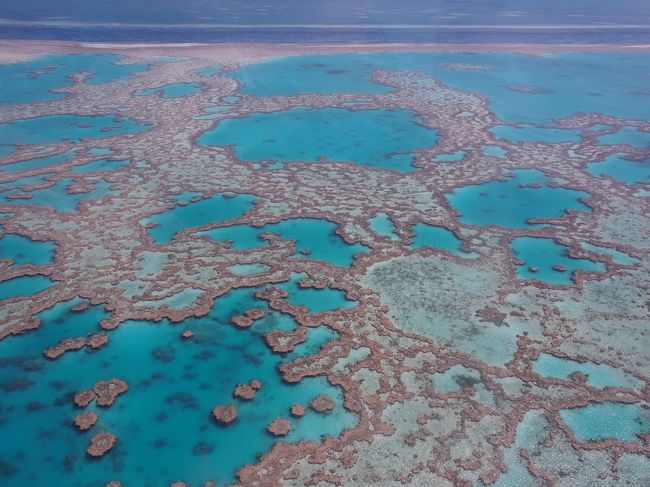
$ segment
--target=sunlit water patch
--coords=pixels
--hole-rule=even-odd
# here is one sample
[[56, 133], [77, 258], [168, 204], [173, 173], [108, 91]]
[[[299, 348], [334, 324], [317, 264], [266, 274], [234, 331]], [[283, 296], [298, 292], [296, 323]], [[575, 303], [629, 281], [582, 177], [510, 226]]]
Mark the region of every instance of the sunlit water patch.
[[379, 213], [373, 217], [369, 219], [369, 225], [372, 230], [378, 235], [382, 237], [388, 238], [391, 240], [400, 240], [399, 236], [396, 232], [395, 224], [387, 213]]
[[0, 103], [4, 104], [13, 103], [31, 103], [58, 100], [63, 98], [68, 94], [55, 91], [59, 89], [74, 85], [71, 76], [84, 72], [90, 75], [83, 80], [88, 84], [103, 84], [114, 80], [127, 78], [146, 69], [148, 64], [115, 64], [123, 58], [117, 55], [109, 54], [93, 54], [81, 53], [74, 54], [48, 55], [22, 62], [9, 64], [0, 64], [0, 77], [3, 81], [3, 88], [0, 92]]
[[231, 242], [230, 248], [241, 250], [248, 250], [270, 245], [261, 235], [272, 233], [277, 234], [280, 238], [295, 241], [296, 253], [293, 257], [323, 260], [335, 266], [350, 266], [357, 253], [368, 251], [367, 247], [359, 243], [349, 244], [337, 233], [338, 225], [328, 220], [308, 218], [294, 218], [258, 227], [246, 224], [215, 228], [202, 233], [217, 241]]
[[627, 184], [646, 183], [650, 183], [650, 159], [646, 159], [641, 161], [630, 160], [623, 157], [623, 154], [614, 154], [607, 157], [605, 160], [588, 164], [587, 169], [589, 172], [597, 176], [607, 175], [612, 177]]
[[586, 377], [586, 381], [590, 386], [601, 389], [610, 387], [644, 388], [644, 382], [627, 373], [621, 369], [613, 367], [607, 364], [598, 364], [591, 362], [580, 362], [545, 353], [542, 353], [537, 360], [533, 361], [533, 372], [539, 374], [544, 377], [565, 380], [569, 380], [573, 374], [578, 373], [582, 374]]
[[406, 110], [364, 110], [356, 111], [334, 108], [313, 109], [296, 108], [289, 110], [266, 113], [255, 113], [246, 117], [223, 120], [214, 128], [198, 137], [198, 144], [205, 146], [219, 146], [232, 145], [238, 158], [247, 161], [276, 161], [280, 164], [297, 161], [316, 162], [322, 157], [335, 162], [353, 162], [373, 168], [407, 172], [413, 171], [414, 150], [434, 147], [438, 138], [437, 132], [419, 124], [414, 112]]
[[592, 196], [588, 193], [567, 188], [549, 186], [549, 180], [543, 172], [531, 169], [512, 170], [512, 176], [503, 181], [495, 180], [480, 184], [456, 188], [446, 196], [451, 206], [460, 213], [459, 220], [464, 223], [475, 225], [496, 225], [515, 228], [540, 227], [543, 225], [529, 222], [532, 218], [553, 218], [562, 216], [569, 210], [592, 211], [582, 200]]
[[161, 94], [163, 98], [177, 98], [202, 91], [203, 85], [196, 83], [178, 82], [180, 83], [173, 83], [157, 87], [137, 90], [135, 93], [136, 96], [153, 96], [151, 95]]
[[208, 198], [189, 202], [187, 201], [196, 195], [192, 194], [187, 198], [178, 200], [184, 205], [177, 205], [172, 208], [153, 215], [140, 221], [142, 225], [155, 224], [155, 226], [148, 228], [148, 233], [157, 244], [163, 244], [171, 241], [176, 234], [185, 229], [223, 221], [230, 219], [241, 217], [253, 207], [256, 197], [248, 194], [217, 193]]
[[641, 443], [641, 438], [637, 435], [650, 433], [650, 409], [644, 405], [609, 402], [602, 403], [590, 403], [588, 406], [562, 410], [560, 414], [563, 421], [573, 432], [578, 441], [595, 441], [611, 439], [632, 443]]
[[[144, 487], [168, 485], [181, 478], [190, 485], [201, 485], [209, 479], [221, 485], [234, 481], [235, 472], [243, 465], [255, 462], [257, 455], [268, 451], [277, 440], [265, 430], [277, 415], [289, 419], [293, 429], [282, 441], [294, 442], [305, 439], [319, 442], [323, 435], [338, 436], [344, 429], [356, 425], [355, 417], [344, 409], [342, 390], [328, 384], [324, 377], [307, 378], [297, 383], [284, 383], [277, 369], [279, 364], [318, 350], [337, 334], [322, 327], [310, 329], [306, 341], [290, 353], [283, 355], [272, 353], [263, 336], [273, 330], [293, 331], [297, 325], [291, 317], [270, 310], [266, 301], [255, 299], [255, 288], [240, 288], [220, 297], [206, 317], [185, 319], [182, 323], [134, 321], [124, 323], [111, 333], [108, 344], [97, 350], [68, 352], [52, 362], [44, 358], [41, 351], [62, 339], [98, 331], [98, 324], [108, 314], [97, 306], [74, 312], [79, 300], [60, 304], [40, 315], [42, 323], [40, 330], [1, 341], [0, 382], [5, 390], [0, 428], [3, 437], [16, 439], [0, 445], [0, 453], [7, 467], [0, 474], [16, 485], [48, 485], [67, 487], [103, 485], [112, 479]], [[98, 424], [84, 434], [76, 430], [71, 421], [82, 411], [73, 405], [73, 394], [91, 387], [98, 380], [116, 377], [128, 382], [129, 390], [118, 397], [110, 408], [88, 407], [99, 415]], [[85, 453], [90, 437], [99, 431], [109, 431], [118, 436], [118, 444], [103, 458], [91, 462]], [[308, 405], [319, 394], [327, 394], [334, 400], [335, 408], [327, 414], [319, 414], [309, 409], [302, 418], [294, 418], [288, 413], [292, 404]], [[211, 415], [212, 408], [221, 404], [234, 404], [239, 418], [227, 426], [218, 426]], [[267, 314], [245, 330], [234, 326], [230, 319], [252, 307], [264, 309]], [[232, 396], [235, 385], [259, 379], [263, 385], [252, 401], [239, 400]], [[186, 329], [194, 333], [191, 339], [183, 340], [180, 335]]]
[[604, 272], [606, 268], [605, 264], [587, 259], [573, 258], [568, 255], [566, 247], [549, 238], [525, 237], [518, 237], [513, 239], [510, 245], [516, 258], [522, 260], [523, 264], [517, 265], [517, 276], [522, 279], [535, 279], [556, 285], [572, 285], [572, 278], [575, 271], [580, 270], [592, 272]]
[[505, 125], [497, 125], [490, 128], [490, 131], [494, 134], [497, 139], [503, 139], [514, 143], [523, 142], [540, 142], [549, 143], [572, 142], [578, 141], [581, 139], [579, 130], [564, 129], [548, 127], [541, 127], [533, 125], [523, 125], [519, 126]]
[[151, 125], [144, 124], [135, 120], [114, 115], [92, 115], [58, 114], [56, 115], [44, 115], [38, 117], [14, 120], [0, 124], [0, 144], [12, 144], [18, 142], [22, 144], [41, 144], [58, 143], [66, 141], [77, 143], [83, 138], [103, 138], [121, 135], [138, 133], [150, 129]]
[[242, 276], [260, 274], [266, 272], [270, 270], [270, 266], [260, 263], [248, 263], [246, 264], [242, 263], [240, 264], [236, 264], [228, 268], [229, 272], [233, 274]]
[[464, 257], [472, 257], [477, 255], [465, 252], [462, 248], [463, 243], [461, 239], [457, 237], [455, 233], [445, 227], [431, 225], [424, 223], [418, 223], [413, 226], [414, 237], [410, 248], [415, 249], [430, 247], [437, 248], [445, 250], [452, 254]]

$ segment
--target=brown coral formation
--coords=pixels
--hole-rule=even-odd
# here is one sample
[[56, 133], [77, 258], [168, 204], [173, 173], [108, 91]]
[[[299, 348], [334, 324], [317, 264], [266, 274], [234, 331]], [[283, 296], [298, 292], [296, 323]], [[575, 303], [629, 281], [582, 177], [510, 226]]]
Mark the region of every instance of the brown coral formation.
[[241, 328], [247, 328], [251, 326], [254, 322], [254, 321], [251, 317], [244, 315], [236, 315], [231, 318], [231, 322], [237, 326]]
[[221, 424], [230, 424], [236, 419], [238, 415], [236, 407], [233, 405], [219, 405], [213, 409], [212, 414], [216, 421]]
[[87, 390], [79, 392], [75, 395], [74, 400], [75, 405], [79, 407], [85, 407], [93, 401], [97, 397], [96, 393], [92, 390]]
[[86, 338], [80, 337], [64, 339], [53, 346], [46, 349], [43, 352], [46, 357], [50, 359], [55, 359], [69, 351], [78, 350], [86, 346], [92, 349], [96, 349], [106, 344], [110, 338], [105, 334], [96, 334]]
[[92, 412], [85, 412], [80, 414], [75, 418], [74, 423], [78, 428], [79, 430], [84, 431], [89, 429], [97, 423], [98, 417], [96, 413]]
[[238, 384], [233, 392], [234, 397], [245, 400], [252, 400], [255, 396], [258, 388], [254, 387], [252, 383], [246, 384]]
[[319, 413], [326, 413], [332, 410], [335, 405], [333, 400], [328, 396], [324, 394], [318, 396], [311, 401], [310, 406], [313, 410]]
[[194, 333], [190, 330], [185, 330], [181, 335], [183, 339], [191, 339], [194, 335]]
[[97, 397], [97, 405], [101, 407], [107, 407], [111, 406], [117, 397], [128, 390], [128, 385], [126, 382], [116, 378], [114, 378], [108, 381], [98, 381], [93, 387], [93, 391]]
[[112, 449], [117, 440], [117, 437], [111, 433], [107, 432], [101, 432], [93, 436], [87, 449], [87, 454], [92, 457], [100, 457], [106, 454], [110, 450]]
[[277, 417], [268, 425], [267, 430], [275, 436], [286, 436], [290, 432], [291, 428], [291, 423], [287, 420], [281, 417]]
[[304, 406], [301, 404], [293, 404], [290, 409], [290, 412], [292, 416], [297, 417], [301, 417], [305, 414], [306, 410]]

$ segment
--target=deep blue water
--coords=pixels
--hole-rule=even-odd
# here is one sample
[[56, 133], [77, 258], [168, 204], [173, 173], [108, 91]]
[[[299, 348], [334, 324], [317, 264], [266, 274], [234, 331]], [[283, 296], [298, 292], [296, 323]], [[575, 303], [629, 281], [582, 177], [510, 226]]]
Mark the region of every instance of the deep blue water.
[[[222, 0], [218, 2], [207, 0], [160, 0], [153, 9], [149, 0], [63, 0], [55, 3], [38, 0], [28, 0], [23, 2], [3, 2], [0, 6], [0, 18], [7, 22], [0, 31], [0, 37], [13, 38], [142, 41], [206, 42], [210, 41], [253, 42], [454, 42], [462, 43], [489, 42], [526, 42], [549, 43], [584, 42], [630, 43], [650, 39], [650, 29], [626, 28], [621, 26], [650, 23], [650, 6], [646, 0], [573, 0], [569, 2], [554, 0], [543, 2], [536, 0], [467, 0], [451, 2], [447, 0], [383, 0], [308, 2], [301, 0], [286, 0], [281, 2]], [[526, 26], [518, 29], [496, 29], [487, 26]], [[528, 27], [553, 25], [562, 29], [532, 29]], [[585, 27], [608, 23], [611, 28]], [[580, 24], [580, 29], [570, 28], [573, 24]], [[401, 28], [415, 25], [420, 28]]]

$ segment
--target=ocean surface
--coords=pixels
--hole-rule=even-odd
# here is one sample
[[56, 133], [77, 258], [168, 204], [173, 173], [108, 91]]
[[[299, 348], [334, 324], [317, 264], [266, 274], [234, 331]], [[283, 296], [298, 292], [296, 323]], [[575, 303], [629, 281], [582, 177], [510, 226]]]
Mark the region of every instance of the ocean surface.
[[450, 2], [443, 0], [408, 0], [397, 3], [392, 0], [365, 0], [359, 3], [340, 0], [317, 2], [290, 0], [280, 2], [246, 1], [169, 0], [158, 2], [155, 10], [151, 9], [149, 0], [122, 0], [107, 2], [96, 0], [65, 0], [55, 3], [29, 0], [24, 2], [3, 2], [0, 8], [0, 38], [136, 42], [216, 42], [337, 43], [361, 42], [376, 43], [519, 43], [598, 43], [621, 44], [650, 42], [650, 7], [645, 0], [625, 0], [614, 2], [603, 0], [546, 1], [526, 0], [467, 0]]

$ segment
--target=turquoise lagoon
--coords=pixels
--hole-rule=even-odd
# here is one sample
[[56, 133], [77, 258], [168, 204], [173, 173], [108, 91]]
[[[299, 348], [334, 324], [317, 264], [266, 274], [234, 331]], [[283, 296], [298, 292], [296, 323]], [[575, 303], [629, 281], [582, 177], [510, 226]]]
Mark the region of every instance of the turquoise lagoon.
[[3, 81], [3, 88], [0, 92], [0, 104], [45, 102], [64, 98], [67, 93], [60, 93], [53, 90], [72, 86], [73, 82], [70, 76], [84, 72], [91, 73], [83, 82], [90, 84], [101, 84], [120, 79], [128, 78], [137, 73], [143, 71], [147, 68], [148, 64], [115, 64], [123, 58], [117, 55], [109, 54], [64, 54], [42, 56], [25, 62], [6, 64], [0, 64], [0, 77]]
[[[510, 245], [516, 258], [523, 260], [525, 264], [517, 265], [517, 276], [522, 279], [535, 279], [556, 285], [572, 285], [572, 276], [577, 269], [592, 272], [604, 272], [606, 268], [605, 264], [587, 259], [572, 258], [568, 255], [566, 247], [549, 238], [525, 237], [516, 237]], [[552, 268], [556, 265], [562, 265], [567, 268], [563, 273]], [[530, 267], [538, 268], [537, 272], [531, 272]]]
[[5, 259], [10, 259], [18, 266], [27, 264], [40, 265], [46, 265], [52, 262], [56, 246], [53, 242], [47, 241], [37, 241], [21, 235], [15, 234], [4, 234], [0, 239], [0, 260]]
[[[524, 54], [484, 52], [478, 53], [449, 52], [439, 53], [395, 53], [314, 55], [284, 57], [242, 66], [239, 70], [226, 74], [243, 84], [241, 92], [264, 96], [306, 93], [331, 93], [356, 92], [377, 94], [388, 92], [393, 88], [372, 81], [372, 73], [378, 69], [421, 72], [433, 77], [452, 87], [482, 94], [488, 98], [490, 107], [502, 121], [552, 125], [557, 118], [573, 115], [580, 112], [600, 112], [629, 119], [646, 119], [649, 108], [647, 99], [635, 93], [646, 93], [650, 70], [646, 55], [642, 53], [556, 53], [544, 56], [532, 56]], [[463, 65], [479, 65], [485, 68], [481, 70], [447, 69], [446, 64]], [[514, 90], [511, 86], [526, 86], [527, 90]], [[602, 66], [617, 66], [603, 72]]]
[[598, 140], [600, 144], [622, 144], [631, 146], [637, 148], [644, 148], [650, 146], [650, 132], [642, 131], [635, 127], [629, 127], [627, 126], [614, 133], [601, 135]]
[[188, 228], [201, 226], [241, 217], [253, 208], [256, 197], [248, 194], [217, 193], [208, 198], [193, 202], [188, 202], [197, 193], [187, 193], [186, 197], [180, 194], [177, 200], [186, 204], [185, 206], [177, 205], [172, 208], [153, 215], [140, 221], [141, 224], [156, 223], [154, 227], [148, 229], [148, 234], [158, 245], [170, 242], [177, 233]]
[[149, 96], [159, 94], [161, 94], [163, 98], [177, 98], [202, 91], [203, 85], [196, 83], [178, 82], [180, 83], [174, 83], [152, 88], [137, 90], [135, 93], [136, 96]]
[[574, 373], [580, 373], [586, 376], [588, 384], [593, 387], [602, 389], [609, 387], [620, 387], [636, 389], [642, 389], [644, 386], [644, 382], [618, 368], [613, 367], [607, 364], [598, 364], [591, 362], [580, 362], [545, 353], [542, 353], [533, 363], [533, 372], [539, 374], [543, 377], [564, 380], [569, 380]]
[[469, 257], [474, 255], [466, 252], [461, 249], [463, 244], [462, 240], [458, 238], [454, 232], [444, 227], [431, 225], [424, 223], [417, 223], [412, 227], [414, 234], [413, 240], [410, 246], [413, 249], [429, 247], [437, 248], [445, 250], [452, 254], [464, 257]]
[[528, 222], [534, 218], [555, 218], [563, 216], [569, 209], [579, 211], [591, 211], [590, 207], [580, 200], [592, 196], [588, 193], [562, 187], [554, 187], [549, 185], [550, 180], [543, 172], [532, 169], [518, 169], [511, 172], [513, 176], [504, 181], [495, 180], [480, 184], [456, 188], [446, 196], [451, 206], [460, 213], [459, 220], [464, 223], [475, 225], [497, 225], [514, 228], [539, 227], [544, 225]]
[[[29, 191], [31, 198], [25, 199], [8, 199], [6, 196], [14, 194], [22, 194], [21, 190], [15, 190], [0, 192], [0, 203], [10, 205], [48, 206], [59, 212], [66, 213], [71, 213], [77, 211], [80, 203], [87, 200], [96, 200], [115, 193], [110, 188], [111, 184], [101, 179], [97, 179], [93, 181], [93, 186], [88, 192], [80, 193], [69, 193], [68, 188], [73, 182], [72, 178], [61, 179], [51, 186], [35, 190]], [[25, 184], [24, 179], [20, 183]], [[34, 183], [39, 182], [35, 180]]]
[[356, 307], [358, 303], [356, 301], [348, 299], [344, 291], [330, 287], [321, 288], [301, 287], [299, 282], [309, 276], [305, 273], [293, 273], [287, 282], [274, 285], [284, 290], [288, 293], [286, 302], [294, 306], [302, 306], [307, 308], [308, 312], [313, 313], [318, 313], [330, 311], [334, 311], [338, 309], [350, 309]]
[[[226, 242], [230, 242], [230, 248], [240, 250], [248, 250], [270, 245], [268, 241], [262, 238], [262, 234], [271, 233], [277, 234], [281, 239], [294, 240], [296, 252], [293, 257], [322, 260], [337, 266], [350, 266], [357, 253], [368, 251], [367, 247], [359, 243], [348, 244], [336, 232], [338, 224], [324, 219], [304, 218], [291, 218], [279, 222], [256, 227], [249, 224], [244, 224], [221, 227], [206, 231], [201, 233], [215, 240]], [[309, 251], [307, 254], [300, 253]]]
[[641, 442], [640, 434], [650, 434], [650, 411], [646, 405], [607, 402], [603, 403], [591, 403], [584, 407], [578, 407], [561, 411], [560, 415], [565, 424], [571, 429], [579, 441], [594, 441], [614, 439], [624, 442]]
[[49, 288], [56, 283], [44, 275], [37, 274], [35, 275], [30, 275], [15, 277], [11, 279], [0, 281], [0, 300], [10, 299], [15, 297], [32, 296], [37, 294]]
[[409, 172], [417, 169], [411, 165], [414, 159], [413, 151], [433, 147], [438, 140], [437, 132], [420, 125], [414, 112], [407, 110], [351, 110], [336, 108], [311, 109], [295, 108], [289, 110], [266, 113], [255, 113], [246, 117], [223, 120], [198, 138], [198, 144], [205, 146], [216, 146], [233, 145], [238, 158], [247, 161], [273, 160], [281, 164], [296, 161], [316, 162], [322, 157], [335, 162], [352, 161], [365, 166], [380, 169], [389, 169], [400, 172]]
[[[102, 307], [90, 307], [82, 311], [72, 311], [79, 299], [61, 303], [41, 314], [42, 325], [38, 331], [10, 337], [0, 343], [0, 387], [4, 388], [3, 407], [0, 411], [0, 435], [14, 440], [0, 445], [0, 455], [4, 462], [1, 476], [15, 485], [50, 485], [58, 487], [81, 487], [101, 485], [112, 479], [143, 487], [167, 485], [181, 478], [190, 485], [201, 485], [209, 479], [223, 485], [233, 481], [236, 470], [270, 449], [277, 440], [265, 428], [277, 415], [290, 419], [293, 429], [282, 441], [294, 442], [304, 439], [319, 441], [323, 435], [338, 436], [343, 430], [356, 424], [355, 416], [344, 409], [342, 390], [329, 384], [324, 377], [310, 377], [295, 383], [284, 382], [277, 369], [280, 364], [319, 350], [324, 343], [337, 337], [335, 332], [322, 325], [308, 330], [307, 339], [292, 352], [282, 355], [272, 353], [264, 339], [265, 334], [275, 329], [291, 332], [297, 325], [290, 316], [269, 310], [267, 302], [255, 298], [256, 288], [238, 288], [218, 298], [208, 315], [174, 324], [166, 320], [157, 323], [129, 321], [110, 333], [110, 342], [100, 350], [69, 352], [53, 362], [43, 357], [42, 350], [64, 338], [99, 332], [98, 323], [109, 315]], [[71, 422], [81, 410], [73, 405], [74, 393], [91, 387], [97, 380], [118, 377], [128, 382], [130, 388], [109, 408], [88, 407], [99, 414], [99, 422], [89, 432], [79, 433]], [[85, 450], [92, 435], [103, 430], [117, 434], [119, 443], [104, 457], [95, 461], [87, 461]], [[331, 413], [323, 415], [310, 410], [301, 418], [290, 417], [289, 408], [294, 403], [308, 404], [315, 396], [329, 394], [337, 404]], [[235, 385], [257, 378], [264, 384], [253, 401], [238, 401], [231, 395]], [[268, 313], [247, 330], [230, 324], [231, 317], [253, 307], [262, 308]], [[220, 404], [236, 404], [239, 419], [225, 428], [211, 418], [211, 409]], [[194, 331], [193, 340], [183, 340], [179, 335], [185, 328]]]
[[587, 170], [591, 173], [597, 176], [601, 176], [606, 175], [623, 182], [627, 184], [650, 183], [650, 159], [640, 161], [636, 161], [625, 159], [623, 154], [614, 154], [607, 157], [604, 161], [591, 163], [587, 165]]
[[0, 124], [0, 144], [13, 144], [19, 142], [25, 144], [42, 144], [59, 143], [65, 141], [77, 143], [83, 138], [102, 138], [128, 134], [133, 134], [148, 130], [152, 126], [127, 118], [121, 118], [116, 115], [92, 115], [59, 114], [14, 120]]
[[18, 172], [51, 167], [67, 162], [73, 158], [75, 154], [75, 150], [71, 150], [66, 152], [49, 156], [35, 158], [27, 160], [23, 160], [0, 166], [0, 171], [5, 172]]
[[388, 238], [391, 240], [400, 240], [399, 236], [396, 232], [395, 224], [387, 213], [379, 213], [373, 217], [369, 219], [369, 225], [372, 230], [378, 235], [382, 237]]
[[607, 255], [611, 257], [614, 263], [621, 265], [633, 265], [639, 262], [637, 259], [624, 252], [614, 249], [585, 242], [581, 242], [582, 249], [601, 255]]

